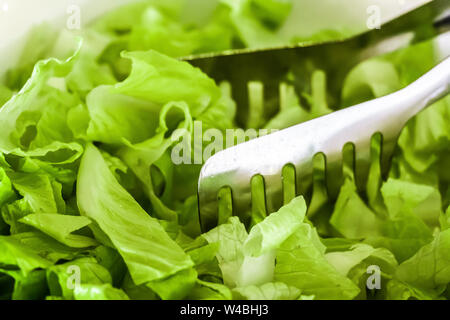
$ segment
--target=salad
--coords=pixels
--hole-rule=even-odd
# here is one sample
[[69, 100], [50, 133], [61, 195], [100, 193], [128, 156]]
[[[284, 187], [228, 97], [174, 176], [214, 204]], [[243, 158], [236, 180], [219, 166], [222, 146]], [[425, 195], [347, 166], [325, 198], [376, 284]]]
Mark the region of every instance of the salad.
[[[291, 12], [293, 2], [286, 0], [223, 0], [209, 23], [200, 28], [179, 21], [179, 1], [145, 1], [112, 11], [81, 30], [81, 36], [74, 40], [65, 30], [57, 32], [45, 25], [35, 28], [16, 67], [8, 71], [0, 90], [0, 299], [277, 299], [281, 300], [340, 299], [449, 299], [450, 292], [450, 96], [442, 99], [412, 119], [403, 130], [387, 175], [383, 175], [380, 167], [381, 137], [375, 136], [372, 142], [372, 162], [364, 191], [356, 187], [351, 161], [344, 164], [345, 181], [335, 199], [326, 193], [323, 161], [317, 157], [312, 195], [296, 197], [277, 211], [269, 214], [265, 213], [263, 196], [252, 209], [252, 221], [246, 223], [233, 215], [229, 194], [220, 199], [220, 224], [207, 232], [201, 231], [197, 205], [197, 184], [201, 164], [175, 164], [171, 157], [178, 127], [191, 132], [194, 121], [200, 121], [204, 129], [236, 129], [244, 125], [235, 119], [241, 110], [225, 84], [217, 83], [201, 70], [177, 58], [196, 54], [277, 44], [274, 32]], [[293, 85], [286, 92], [285, 107], [269, 118], [261, 114], [245, 125], [256, 128], [282, 129], [357, 103], [389, 94], [412, 82], [437, 64], [432, 42], [436, 34], [431, 21], [418, 27], [408, 45], [402, 49], [365, 60], [345, 75], [339, 99], [331, 99], [328, 88], [332, 79], [316, 65], [309, 65], [307, 79], [289, 71], [285, 78]], [[311, 42], [342, 36], [338, 30], [326, 30], [303, 40]]]

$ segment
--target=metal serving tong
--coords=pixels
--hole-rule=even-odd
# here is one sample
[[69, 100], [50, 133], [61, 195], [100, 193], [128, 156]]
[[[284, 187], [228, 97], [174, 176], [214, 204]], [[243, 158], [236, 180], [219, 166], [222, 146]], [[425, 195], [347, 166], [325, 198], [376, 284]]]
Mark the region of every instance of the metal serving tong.
[[[252, 204], [251, 181], [254, 176], [261, 175], [264, 181], [267, 213], [274, 212], [283, 205], [283, 189], [293, 187], [285, 185], [287, 181], [296, 181], [295, 194], [305, 194], [312, 186], [313, 166], [313, 157], [321, 152], [326, 158], [325, 170], [328, 194], [335, 196], [343, 181], [343, 147], [350, 142], [353, 146], [355, 178], [358, 186], [362, 186], [367, 177], [370, 163], [371, 138], [379, 132], [382, 136], [382, 147], [381, 164], [384, 169], [388, 168], [399, 134], [408, 120], [422, 110], [450, 92], [450, 32], [445, 32], [435, 39], [436, 49], [442, 62], [409, 86], [389, 95], [359, 104], [268, 135], [238, 145], [219, 152], [207, 160], [201, 171], [198, 184], [199, 213], [203, 231], [209, 230], [218, 224], [218, 192], [225, 187], [230, 187], [232, 194], [233, 214], [248, 220]], [[406, 46], [409, 42], [405, 40], [409, 26], [399, 27], [398, 23], [393, 22], [385, 27], [384, 33], [369, 45], [370, 50], [360, 50], [360, 43], [374, 38], [370, 33], [338, 43], [328, 43], [313, 47], [286, 49], [249, 53], [238, 56], [206, 57], [204, 61], [198, 60], [191, 62], [205, 70], [217, 80], [233, 80], [232, 74], [228, 73], [226, 67], [237, 63], [241, 72], [247, 74], [252, 65], [264, 64], [273, 72], [271, 77], [260, 80], [267, 87], [279, 86], [279, 75], [286, 71], [289, 59], [313, 61], [318, 65], [330, 57], [334, 66], [326, 69], [331, 75], [342, 74], [342, 70], [349, 70], [359, 62], [369, 57]], [[294, 168], [295, 176], [290, 179], [283, 179], [283, 169], [288, 165]], [[248, 81], [252, 81], [251, 76], [239, 83], [233, 83], [232, 87], [245, 87]], [[237, 98], [242, 103], [247, 97], [243, 88]], [[328, 90], [339, 92], [341, 88], [337, 85]], [[341, 60], [336, 60], [336, 56], [345, 57]], [[342, 79], [337, 79], [336, 83], [342, 83]], [[330, 53], [339, 53], [333, 57]]]

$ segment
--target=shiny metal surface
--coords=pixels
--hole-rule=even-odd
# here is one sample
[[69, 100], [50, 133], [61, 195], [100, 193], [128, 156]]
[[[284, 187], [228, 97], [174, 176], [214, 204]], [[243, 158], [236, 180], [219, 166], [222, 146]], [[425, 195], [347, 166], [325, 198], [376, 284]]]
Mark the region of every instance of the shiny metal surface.
[[[302, 39], [309, 39], [313, 35], [323, 31], [333, 29], [338, 33], [340, 41], [365, 33], [371, 29], [368, 25], [368, 19], [370, 8], [376, 6], [383, 14], [379, 15], [381, 27], [396, 19], [416, 10], [421, 7], [435, 8], [441, 6], [442, 0], [405, 0], [401, 1], [383, 0], [347, 0], [345, 4], [345, 10], [342, 10], [343, 4], [335, 0], [321, 0], [317, 1], [301, 0], [292, 0], [292, 10], [287, 18], [279, 28], [273, 32], [273, 38], [268, 42], [252, 43], [246, 48], [204, 53], [184, 57], [180, 59], [191, 61], [199, 59], [213, 58], [232, 55], [247, 54], [264, 51], [277, 50], [311, 45]], [[211, 11], [218, 4], [218, 0], [209, 0], [210, 6], [206, 11]], [[192, 12], [198, 12], [202, 6], [194, 4], [189, 6]], [[323, 43], [331, 41], [325, 37]], [[205, 3], [200, 0], [196, 0], [197, 3]], [[292, 40], [297, 38], [299, 42]], [[322, 19], [317, 19], [318, 15]], [[316, 39], [313, 43], [318, 43]]]
[[355, 176], [359, 185], [366, 179], [370, 157], [370, 142], [373, 135], [379, 132], [383, 136], [382, 153], [382, 163], [387, 164], [396, 144], [397, 137], [407, 121], [423, 109], [449, 93], [450, 89], [450, 59], [447, 52], [445, 60], [406, 88], [389, 95], [332, 113], [328, 115], [252, 140], [220, 152], [207, 160], [201, 171], [198, 188], [200, 216], [203, 230], [208, 230], [216, 225], [218, 212], [217, 193], [223, 187], [230, 187], [232, 191], [233, 213], [245, 219], [251, 207], [251, 180], [254, 175], [261, 175], [264, 179], [268, 212], [273, 212], [281, 206], [283, 197], [282, 186], [282, 169], [287, 164], [293, 164], [296, 172], [297, 194], [301, 194], [306, 191], [311, 183], [313, 157], [320, 152], [326, 156], [326, 176], [329, 194], [336, 194], [342, 180], [342, 152], [344, 145], [350, 142], [354, 145], [355, 163]]

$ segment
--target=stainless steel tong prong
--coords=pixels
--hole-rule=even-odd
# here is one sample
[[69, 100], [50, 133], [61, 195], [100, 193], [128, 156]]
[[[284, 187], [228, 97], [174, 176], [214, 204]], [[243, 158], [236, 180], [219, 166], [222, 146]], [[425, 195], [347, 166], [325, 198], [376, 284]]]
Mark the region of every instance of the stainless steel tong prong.
[[233, 214], [239, 216], [245, 220], [251, 211], [251, 178], [259, 174], [264, 178], [267, 212], [273, 212], [283, 205], [283, 189], [282, 170], [288, 164], [292, 164], [295, 169], [296, 190], [298, 194], [303, 194], [312, 183], [313, 159], [316, 154], [323, 153], [326, 159], [326, 173], [327, 189], [330, 194], [336, 194], [343, 179], [343, 148], [348, 142], [354, 145], [354, 166], [356, 182], [359, 186], [366, 180], [370, 163], [371, 138], [377, 133], [382, 134], [382, 149], [381, 162], [383, 167], [387, 167], [393, 153], [399, 134], [409, 119], [434, 102], [450, 93], [450, 57], [447, 57], [444, 61], [410, 85], [392, 94], [353, 106], [271, 134], [246, 142], [219, 152], [207, 160], [201, 171], [198, 186], [200, 220], [204, 230], [208, 230], [216, 225], [218, 220], [218, 192], [225, 187], [231, 188], [233, 205]]

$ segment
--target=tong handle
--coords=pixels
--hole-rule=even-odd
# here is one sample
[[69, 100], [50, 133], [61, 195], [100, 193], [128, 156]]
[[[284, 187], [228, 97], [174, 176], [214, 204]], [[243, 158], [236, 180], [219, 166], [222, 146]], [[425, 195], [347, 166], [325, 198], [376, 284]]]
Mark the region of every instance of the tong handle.
[[244, 218], [249, 213], [251, 206], [251, 193], [250, 182], [253, 176], [260, 175], [264, 178], [267, 212], [275, 212], [283, 203], [282, 170], [288, 164], [293, 164], [295, 168], [297, 190], [302, 194], [307, 190], [312, 174], [312, 160], [317, 153], [324, 153], [326, 160], [326, 172], [327, 190], [331, 197], [335, 197], [339, 191], [343, 178], [342, 166], [343, 162], [342, 152], [346, 143], [352, 143], [354, 148], [354, 167], [357, 186], [363, 189], [371, 161], [370, 152], [370, 141], [374, 134], [381, 133], [383, 138], [382, 159], [382, 167], [387, 168], [399, 135], [406, 122], [423, 109], [450, 92], [450, 57], [447, 57], [444, 61], [407, 87], [391, 94], [344, 109], [238, 145], [219, 152], [207, 160], [201, 171], [198, 188], [200, 221], [204, 230], [208, 230], [217, 224], [218, 209], [217, 204], [217, 194], [222, 187], [230, 187], [232, 191], [233, 207], [234, 214]]

